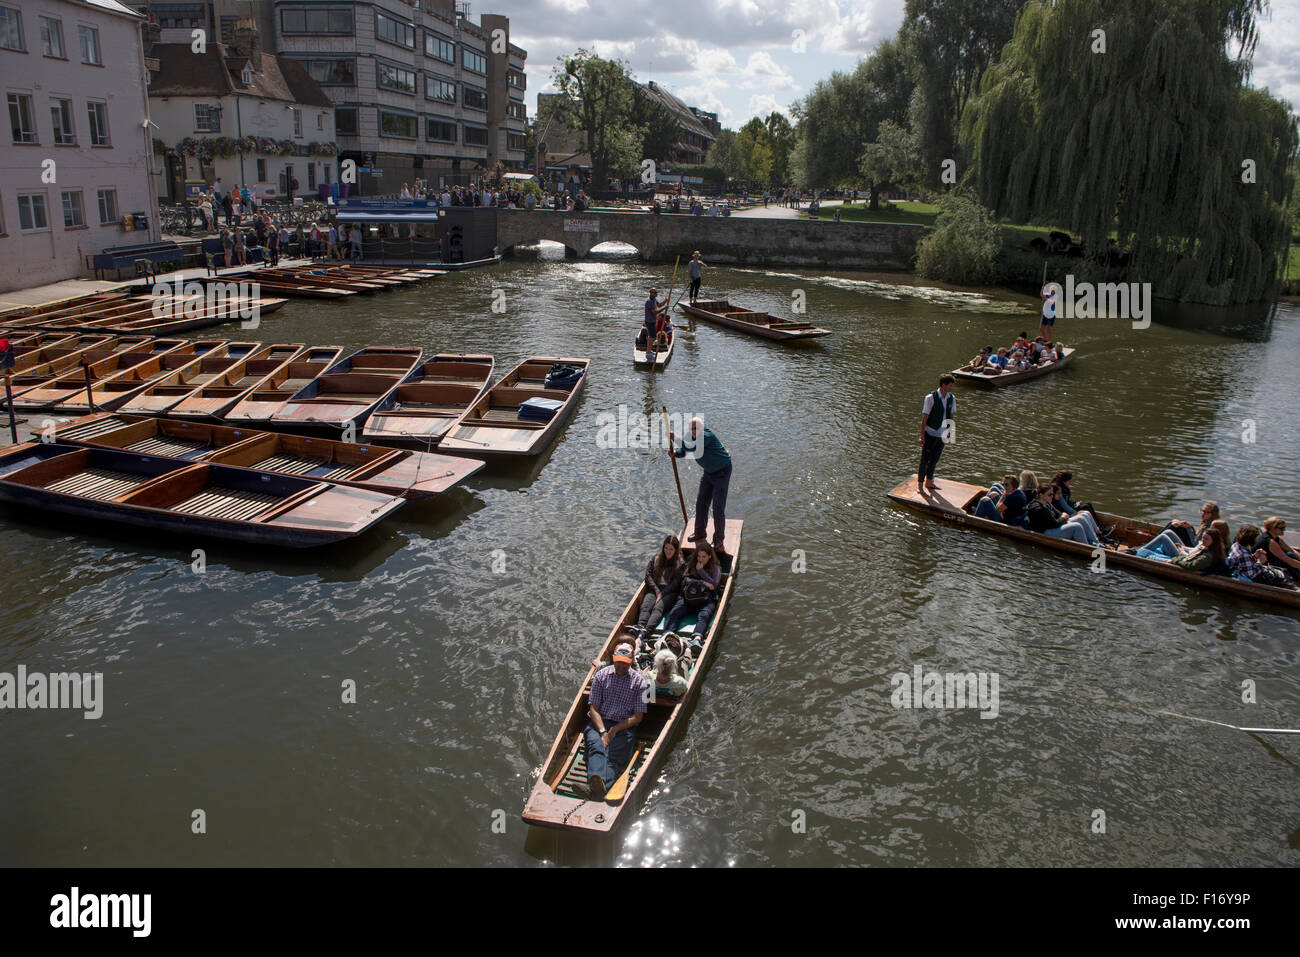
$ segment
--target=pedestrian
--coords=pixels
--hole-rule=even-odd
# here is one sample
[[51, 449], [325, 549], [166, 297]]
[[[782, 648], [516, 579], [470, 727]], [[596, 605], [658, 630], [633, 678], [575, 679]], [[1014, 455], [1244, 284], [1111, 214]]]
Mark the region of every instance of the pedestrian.
[[[700, 418], [692, 418], [688, 425], [691, 441], [690, 453], [700, 465], [702, 472], [695, 508], [694, 532], [688, 540], [693, 543], [707, 541], [709, 510], [711, 504], [714, 529], [713, 548], [720, 555], [725, 554], [725, 512], [733, 466], [730, 454], [713, 432], [704, 426]], [[673, 456], [680, 458], [686, 457], [688, 453], [684, 440], [679, 446], [670, 429], [669, 441]]]
[[225, 216], [227, 228], [231, 227], [234, 213], [232, 197], [229, 193], [224, 193], [221, 198], [221, 208]]
[[644, 305], [644, 323], [646, 340], [647, 344], [654, 342], [658, 331], [658, 324], [661, 313], [666, 313], [667, 300], [660, 301], [657, 297], [657, 289], [652, 287], [649, 291], [649, 296]]
[[226, 267], [231, 267], [234, 263], [233, 253], [234, 249], [234, 241], [228, 228], [223, 228], [220, 232], [220, 241], [223, 252], [223, 260], [222, 265]]
[[326, 258], [332, 261], [338, 257], [338, 245], [339, 235], [337, 225], [331, 224], [328, 232], [327, 241]]
[[923, 492], [937, 490], [934, 473], [944, 446], [951, 440], [955, 409], [955, 397], [952, 393], [956, 377], [949, 373], [944, 373], [939, 380], [939, 388], [926, 396], [923, 406], [922, 427], [920, 442], [922, 449], [921, 458], [917, 476], [918, 491]]
[[689, 295], [690, 302], [694, 305], [697, 301], [702, 279], [702, 270], [706, 265], [702, 260], [700, 250], [695, 250], [688, 266], [690, 278]]
[[271, 266], [278, 265], [280, 244], [279, 231], [272, 225], [266, 232], [265, 244], [267, 244]]
[[362, 259], [362, 238], [363, 234], [362, 229], [358, 224], [351, 228], [350, 240], [352, 260], [359, 261]]

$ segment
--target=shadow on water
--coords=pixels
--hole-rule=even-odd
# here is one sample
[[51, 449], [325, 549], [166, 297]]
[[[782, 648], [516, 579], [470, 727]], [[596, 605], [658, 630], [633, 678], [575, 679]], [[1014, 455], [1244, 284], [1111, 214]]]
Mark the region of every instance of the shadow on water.
[[1248, 342], [1262, 343], [1270, 340], [1278, 303], [1259, 302], [1233, 306], [1213, 306], [1156, 299], [1153, 304], [1152, 319], [1156, 323], [1185, 331], [1208, 332]]

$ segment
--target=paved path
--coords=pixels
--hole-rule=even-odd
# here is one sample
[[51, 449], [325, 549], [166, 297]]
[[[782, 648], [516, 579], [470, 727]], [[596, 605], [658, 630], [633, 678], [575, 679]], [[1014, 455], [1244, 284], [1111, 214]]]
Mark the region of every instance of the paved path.
[[[797, 210], [781, 206], [779, 202], [774, 201], [766, 209], [761, 204], [750, 209], [733, 213], [732, 217], [753, 218], [782, 219], [795, 220], [802, 219], [808, 220], [808, 203], [804, 203], [801, 209]], [[821, 209], [827, 209], [834, 206], [841, 205], [841, 201], [824, 201]]]

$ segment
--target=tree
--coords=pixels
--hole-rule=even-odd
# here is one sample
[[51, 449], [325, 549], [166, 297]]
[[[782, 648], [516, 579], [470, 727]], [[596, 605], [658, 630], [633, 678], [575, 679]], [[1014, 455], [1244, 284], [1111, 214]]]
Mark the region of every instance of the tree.
[[719, 134], [711, 148], [707, 161], [709, 165], [721, 168], [729, 179], [739, 179], [744, 177], [745, 173], [744, 164], [745, 160], [737, 150], [737, 135], [733, 130], [723, 129]]
[[[1300, 141], [1289, 105], [1245, 85], [1262, 0], [1059, 0], [1055, 5], [1028, 4], [1000, 60], [989, 69], [963, 121], [962, 138], [974, 162], [971, 180], [984, 204], [1011, 221], [1052, 223], [1080, 234], [1090, 251], [1106, 250], [1113, 233], [1118, 247], [1129, 255], [1129, 275], [1154, 282], [1157, 296], [1213, 304], [1238, 304], [1272, 297], [1289, 237], [1286, 204], [1295, 180], [1288, 169]], [[1093, 53], [1098, 26], [1105, 31], [1106, 53]]]
[[773, 156], [773, 163], [769, 182], [774, 185], [781, 185], [790, 182], [790, 158], [797, 139], [794, 127], [783, 113], [774, 110], [764, 122]]
[[[907, 48], [913, 76], [920, 93], [919, 108], [914, 131], [926, 171], [927, 185], [939, 186], [943, 161], [953, 159], [961, 169], [967, 166], [959, 152], [958, 130], [963, 113], [983, 73], [1012, 36], [1018, 10], [1025, 5], [1025, 0], [907, 0], [900, 38]], [[1068, 70], [1067, 61], [1055, 65], [1057, 69]]]
[[554, 83], [566, 102], [572, 105], [580, 131], [585, 134], [587, 149], [591, 157], [593, 185], [597, 188], [605, 188], [610, 169], [623, 170], [638, 166], [644, 133], [630, 121], [635, 97], [633, 83], [624, 62], [604, 59], [581, 48], [574, 56], [560, 59], [553, 73]]
[[867, 145], [860, 160], [861, 177], [870, 189], [872, 210], [878, 208], [878, 190], [889, 186], [910, 188], [919, 186], [924, 175], [914, 133], [910, 129], [888, 119], [880, 124], [876, 142]]
[[917, 246], [917, 273], [925, 278], [965, 285], [989, 285], [996, 280], [996, 261], [1002, 246], [1001, 231], [990, 212], [964, 191], [952, 191], [939, 200], [941, 209], [934, 230], [925, 236]]
[[738, 178], [752, 185], [764, 185], [770, 180], [773, 162], [773, 153], [764, 121], [755, 116], [742, 127], [735, 140], [738, 167], [741, 172]]

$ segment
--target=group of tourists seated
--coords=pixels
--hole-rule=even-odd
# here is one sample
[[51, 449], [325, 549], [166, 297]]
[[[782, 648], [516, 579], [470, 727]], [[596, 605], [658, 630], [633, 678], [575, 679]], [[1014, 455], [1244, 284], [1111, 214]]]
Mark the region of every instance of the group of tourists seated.
[[[1203, 507], [1199, 527], [1180, 520], [1172, 521], [1147, 541], [1127, 547], [1137, 557], [1169, 563], [1189, 571], [1233, 577], [1244, 581], [1281, 587], [1300, 587], [1300, 558], [1285, 540], [1286, 522], [1277, 516], [1266, 519], [1261, 527], [1245, 523], [1233, 537], [1215, 502], [1207, 502]], [[1026, 470], [1018, 475], [1007, 474], [977, 501], [973, 515], [1057, 538], [1066, 539], [1096, 547], [1120, 548], [1121, 544], [1114, 536], [1115, 528], [1101, 524], [1091, 503], [1078, 503], [1071, 497], [1072, 472], [1058, 471], [1049, 482], [1040, 484], [1035, 473]]]
[[[689, 561], [683, 561], [681, 543], [676, 535], [668, 535], [658, 551], [648, 562], [645, 571], [646, 591], [634, 625], [625, 626], [625, 632], [636, 641], [636, 661], [648, 681], [654, 681], [657, 694], [680, 696], [686, 689], [686, 682], [702, 650], [709, 624], [717, 610], [723, 582], [723, 572], [714, 548], [706, 541], [697, 542]], [[696, 617], [691, 633], [678, 634], [677, 629], [690, 614]]]
[[1022, 331], [1012, 346], [995, 349], [987, 344], [969, 364], [970, 371], [990, 375], [1026, 371], [1064, 358], [1064, 346], [1058, 342], [1050, 342], [1039, 336], [1030, 342], [1027, 331]]

